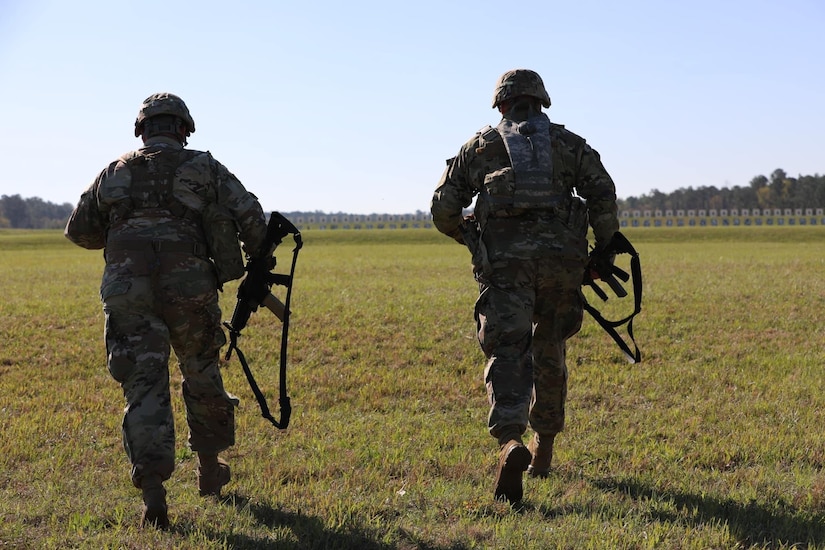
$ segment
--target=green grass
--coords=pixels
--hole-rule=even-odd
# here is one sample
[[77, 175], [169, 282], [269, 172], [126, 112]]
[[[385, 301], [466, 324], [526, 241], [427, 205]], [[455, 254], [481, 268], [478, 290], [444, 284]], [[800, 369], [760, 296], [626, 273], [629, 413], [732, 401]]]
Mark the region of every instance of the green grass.
[[[178, 467], [168, 485], [172, 529], [166, 533], [137, 529], [141, 498], [130, 482], [119, 430], [123, 405], [120, 389], [106, 371], [98, 287], [103, 265], [102, 252], [77, 249], [57, 231], [0, 231], [0, 427], [0, 548], [358, 548], [362, 549], [593, 548], [825, 548], [825, 398], [821, 372], [825, 359], [825, 227], [628, 229], [626, 233], [640, 253], [645, 279], [644, 309], [634, 323], [644, 362], [632, 366], [589, 316], [569, 349], [570, 384], [567, 429], [558, 438], [553, 474], [546, 480], [526, 479], [524, 505], [516, 509], [491, 500], [496, 448], [486, 431], [487, 406], [472, 311], [476, 293], [466, 250], [432, 230], [306, 232], [296, 274], [289, 352], [289, 382], [294, 412], [288, 431], [276, 431], [260, 414], [236, 358], [223, 370], [229, 390], [241, 397], [236, 446], [226, 453], [234, 475], [223, 503], [197, 497], [194, 456], [185, 448], [186, 433], [178, 372], [172, 373], [178, 445]], [[268, 311], [254, 314], [240, 342], [276, 415], [280, 324]], [[630, 310], [630, 301], [612, 298], [604, 305], [593, 299], [611, 318]], [[221, 295], [226, 319], [234, 306], [235, 283]], [[280, 272], [288, 266], [290, 241], [279, 249]]]

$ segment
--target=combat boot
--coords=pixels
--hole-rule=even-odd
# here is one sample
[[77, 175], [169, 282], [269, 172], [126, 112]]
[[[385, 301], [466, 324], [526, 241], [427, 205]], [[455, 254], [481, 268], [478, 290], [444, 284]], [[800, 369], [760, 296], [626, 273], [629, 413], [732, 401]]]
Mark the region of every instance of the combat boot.
[[151, 526], [163, 530], [169, 528], [168, 511], [166, 500], [166, 491], [163, 486], [160, 475], [152, 475], [143, 478], [141, 482], [141, 488], [143, 495], [144, 506], [140, 524], [141, 527]]
[[198, 452], [199, 465], [198, 470], [198, 484], [200, 496], [221, 496], [221, 488], [229, 482], [231, 478], [231, 473], [229, 465], [223, 460], [218, 458], [217, 453], [206, 453]]
[[523, 496], [522, 475], [530, 463], [531, 459], [530, 451], [523, 444], [520, 440], [512, 439], [501, 445], [495, 483], [495, 500], [506, 499], [511, 505], [520, 502]]
[[532, 456], [531, 462], [527, 470], [529, 476], [536, 477], [546, 477], [549, 473], [551, 466], [555, 434], [541, 436], [536, 432], [528, 445], [528, 448]]

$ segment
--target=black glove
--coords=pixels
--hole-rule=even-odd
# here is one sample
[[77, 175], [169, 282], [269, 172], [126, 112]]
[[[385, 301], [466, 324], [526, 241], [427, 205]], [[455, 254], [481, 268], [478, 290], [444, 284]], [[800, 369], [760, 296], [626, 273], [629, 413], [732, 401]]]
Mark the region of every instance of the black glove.
[[614, 265], [616, 254], [616, 235], [621, 235], [618, 231], [608, 243], [600, 243], [595, 246], [590, 254], [590, 258], [585, 275], [585, 284], [589, 284], [596, 280], [602, 280], [612, 289], [617, 296], [622, 297], [626, 296], [627, 292], [616, 278], [617, 277], [626, 282], [629, 278], [629, 275], [621, 269]]
[[591, 252], [588, 267], [589, 277], [594, 280], [604, 279], [613, 274], [613, 267], [616, 255], [615, 253], [606, 249], [606, 247], [597, 245]]

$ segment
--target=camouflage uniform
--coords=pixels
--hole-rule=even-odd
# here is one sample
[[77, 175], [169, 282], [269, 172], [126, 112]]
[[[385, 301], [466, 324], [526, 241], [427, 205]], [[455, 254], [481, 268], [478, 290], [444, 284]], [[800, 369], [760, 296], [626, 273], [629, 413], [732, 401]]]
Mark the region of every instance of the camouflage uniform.
[[132, 465], [132, 482], [139, 488], [142, 477], [159, 474], [166, 481], [174, 469], [174, 429], [170, 396], [168, 362], [172, 348], [179, 362], [189, 432], [189, 444], [194, 452], [216, 453], [234, 445], [234, 408], [239, 401], [225, 391], [218, 367], [220, 348], [227, 342], [221, 326], [216, 269], [209, 256], [202, 220], [204, 209], [218, 205], [233, 220], [246, 250], [259, 251], [265, 239], [266, 221], [260, 204], [227, 169], [208, 153], [183, 148], [180, 142], [160, 135], [146, 139], [143, 147], [112, 162], [82, 195], [66, 226], [65, 234], [73, 243], [88, 249], [105, 248], [106, 265], [100, 291], [105, 313], [105, 337], [109, 372], [121, 385], [127, 402], [122, 427], [124, 447]]
[[[540, 435], [554, 435], [564, 428], [567, 385], [566, 340], [579, 331], [583, 317], [580, 290], [587, 259], [587, 217], [598, 243], [607, 243], [618, 228], [615, 188], [597, 153], [580, 137], [557, 124], [552, 124], [540, 110], [530, 121], [549, 131], [549, 144], [542, 129], [544, 142], [550, 150], [544, 166], [553, 166], [539, 185], [527, 185], [519, 192], [519, 180], [512, 177], [513, 164], [502, 134], [511, 123], [505, 115], [497, 128], [486, 127], [462, 146], [457, 156], [450, 159], [431, 201], [432, 221], [441, 232], [468, 246], [473, 254], [474, 269], [480, 292], [475, 307], [479, 343], [487, 358], [485, 378], [490, 405], [488, 424], [491, 435], [502, 442], [524, 433], [528, 425]], [[469, 207], [474, 197], [478, 231], [463, 222], [463, 209]], [[541, 83], [541, 104], [547, 108], [550, 102]], [[546, 148], [534, 153], [540, 156], [548, 153]]]

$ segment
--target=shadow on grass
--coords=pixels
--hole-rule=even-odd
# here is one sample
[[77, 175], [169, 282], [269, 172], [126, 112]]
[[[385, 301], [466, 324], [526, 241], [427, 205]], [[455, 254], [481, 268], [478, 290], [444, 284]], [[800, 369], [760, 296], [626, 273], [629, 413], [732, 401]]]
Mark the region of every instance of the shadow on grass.
[[[231, 494], [224, 497], [221, 502], [227, 506], [232, 506], [241, 512], [250, 514], [260, 526], [276, 529], [289, 528], [294, 539], [276, 541], [266, 538], [259, 538], [237, 533], [228, 533], [212, 532], [210, 536], [225, 543], [227, 547], [235, 549], [259, 549], [308, 550], [312, 549], [325, 550], [392, 550], [398, 548], [397, 544], [384, 543], [379, 540], [385, 533], [355, 525], [351, 525], [338, 529], [331, 529], [325, 526], [321, 518], [280, 510], [267, 505], [253, 502], [247, 498], [236, 494]], [[463, 545], [445, 547], [430, 545], [417, 539], [401, 529], [399, 535], [405, 539], [406, 546], [424, 550], [467, 550]]]
[[[815, 515], [810, 518], [801, 517], [800, 511], [788, 504], [777, 503], [777, 509], [768, 509], [764, 505], [754, 502], [742, 503], [729, 498], [711, 497], [677, 491], [663, 491], [637, 481], [600, 479], [592, 482], [600, 490], [623, 493], [636, 500], [643, 500], [671, 502], [678, 509], [676, 513], [653, 509], [647, 512], [653, 519], [669, 522], [688, 522], [696, 524], [727, 525], [731, 534], [744, 546], [753, 545], [771, 547], [782, 545], [791, 547], [813, 545], [820, 548], [825, 542], [825, 520]], [[548, 511], [551, 516], [558, 515]]]

